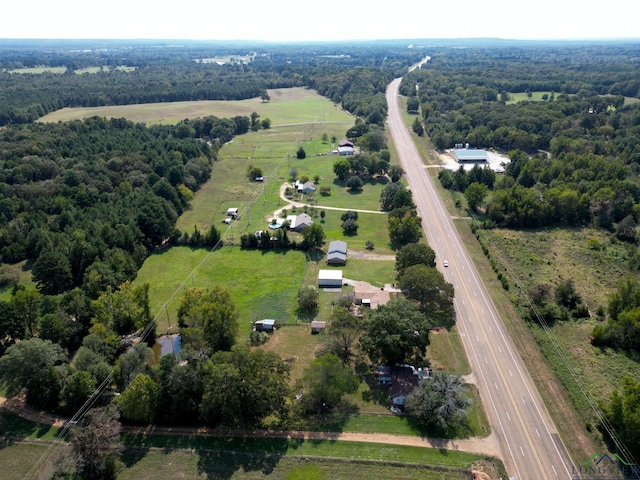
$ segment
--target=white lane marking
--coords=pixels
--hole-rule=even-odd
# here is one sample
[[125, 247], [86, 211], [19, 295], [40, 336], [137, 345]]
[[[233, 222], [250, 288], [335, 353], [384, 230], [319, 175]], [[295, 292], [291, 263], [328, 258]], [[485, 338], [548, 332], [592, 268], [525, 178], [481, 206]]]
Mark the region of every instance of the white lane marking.
[[553, 464], [551, 466], [556, 476], [558, 476], [558, 474]]
[[510, 376], [514, 377], [513, 376], [513, 374], [509, 368], [509, 372]]
[[526, 405], [525, 400], [524, 396], [523, 398], [522, 396], [521, 398], [523, 405]]
[[507, 410], [506, 412], [505, 412], [509, 420], [510, 422], [511, 420], [510, 416]]
[[479, 343], [479, 338], [476, 334], [476, 339]]
[[524, 453], [524, 451], [522, 447], [521, 445], [520, 448], [522, 455], [522, 456], [526, 455]]
[[499, 390], [497, 383], [494, 382], [494, 387], [495, 385], [496, 390]]
[[498, 347], [500, 353], [502, 353], [502, 351], [501, 347]]
[[541, 438], [541, 436], [537, 428], [535, 428], [535, 430], [539, 438]]
[[488, 363], [487, 357], [484, 357], [485, 364], [489, 364]]

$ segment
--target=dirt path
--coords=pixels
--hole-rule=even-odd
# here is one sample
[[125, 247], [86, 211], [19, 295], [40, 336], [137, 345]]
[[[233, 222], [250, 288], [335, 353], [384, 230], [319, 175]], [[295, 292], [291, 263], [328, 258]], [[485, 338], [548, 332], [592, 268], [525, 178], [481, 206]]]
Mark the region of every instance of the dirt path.
[[[371, 443], [400, 445], [461, 451], [497, 457], [501, 456], [494, 434], [484, 438], [475, 438], [456, 440], [433, 439], [407, 435], [398, 435], [371, 433], [337, 432], [282, 431], [244, 430], [232, 430], [203, 427], [166, 427], [156, 426], [140, 427], [124, 426], [122, 430], [128, 433], [151, 435], [165, 435], [186, 436], [190, 435], [220, 437], [273, 438], [285, 438], [311, 440], [349, 441]], [[35, 422], [56, 427], [64, 426], [68, 419], [31, 409], [24, 404], [24, 398], [7, 399], [0, 396], [0, 407]]]

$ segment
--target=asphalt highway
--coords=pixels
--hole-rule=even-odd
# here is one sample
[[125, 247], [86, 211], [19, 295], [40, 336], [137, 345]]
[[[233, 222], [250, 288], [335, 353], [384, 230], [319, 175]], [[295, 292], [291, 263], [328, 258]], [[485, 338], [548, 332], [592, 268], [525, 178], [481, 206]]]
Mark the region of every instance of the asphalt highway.
[[405, 172], [429, 245], [434, 249], [439, 269], [443, 272], [445, 279], [455, 287], [455, 302], [456, 322], [477, 382], [478, 388], [494, 434], [498, 437], [503, 462], [511, 479], [548, 480], [580, 478], [572, 469], [572, 462], [553, 422], [526, 368], [526, 363], [517, 352], [491, 299], [469, 256], [449, 214], [429, 175], [402, 119], [398, 104], [399, 79], [395, 79], [387, 88], [388, 114], [388, 126], [398, 153], [400, 163]]

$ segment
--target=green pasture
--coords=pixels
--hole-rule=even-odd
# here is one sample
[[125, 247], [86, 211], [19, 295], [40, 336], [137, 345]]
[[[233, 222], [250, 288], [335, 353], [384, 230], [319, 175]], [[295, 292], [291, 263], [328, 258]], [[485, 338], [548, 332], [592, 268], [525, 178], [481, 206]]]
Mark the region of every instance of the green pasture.
[[44, 456], [50, 454], [51, 443], [11, 442], [6, 442], [0, 441], [0, 464], [2, 467], [0, 471], [0, 478], [4, 480], [22, 480], [26, 478], [53, 478], [54, 468], [50, 462], [45, 464], [38, 472], [40, 476], [33, 476], [32, 468], [40, 462]]
[[279, 252], [272, 251], [242, 250], [237, 246], [228, 246], [212, 252], [206, 249], [191, 249], [187, 247], [176, 247], [162, 251], [149, 257], [145, 262], [136, 279], [136, 283], [149, 283], [151, 310], [158, 322], [158, 333], [165, 333], [171, 325], [175, 331], [177, 325], [176, 312], [184, 289], [191, 287], [207, 288], [220, 284], [228, 289], [239, 312], [240, 338], [247, 339], [253, 321], [265, 318], [272, 318], [284, 323], [295, 323], [296, 295], [302, 283], [305, 267], [304, 252], [288, 250]]
[[[537, 91], [531, 92], [531, 96], [530, 98], [526, 92], [513, 93], [509, 93], [510, 99], [505, 103], [509, 104], [513, 104], [517, 103], [521, 101], [543, 101], [542, 96], [546, 94], [550, 99], [552, 92], [550, 91]], [[557, 92], [554, 94], [556, 95], [559, 93]]]
[[53, 67], [42, 66], [38, 67], [28, 67], [10, 70], [8, 71], [9, 73], [26, 74], [35, 74], [50, 73], [61, 74], [66, 73], [67, 67]]
[[286, 89], [276, 89], [268, 91], [271, 98], [270, 102], [264, 102], [259, 98], [236, 101], [193, 101], [143, 104], [133, 105], [71, 108], [64, 108], [40, 118], [39, 122], [55, 122], [86, 118], [96, 115], [103, 117], [127, 118], [132, 121], [150, 124], [161, 123], [167, 124], [176, 123], [186, 118], [213, 116], [221, 118], [228, 118], [238, 115], [249, 116], [254, 112], [258, 113], [261, 119], [270, 118], [273, 127], [285, 124], [300, 124], [300, 131], [308, 133], [309, 138], [316, 136], [320, 138], [323, 133], [306, 124], [312, 123], [332, 125], [340, 125], [341, 136], [354, 122], [354, 118], [337, 106], [314, 91], [301, 87]]

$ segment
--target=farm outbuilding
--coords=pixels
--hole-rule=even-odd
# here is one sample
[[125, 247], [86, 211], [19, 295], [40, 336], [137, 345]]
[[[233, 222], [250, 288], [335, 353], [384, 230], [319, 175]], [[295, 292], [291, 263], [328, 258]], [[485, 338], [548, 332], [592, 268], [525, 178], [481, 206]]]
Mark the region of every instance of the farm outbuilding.
[[345, 265], [347, 261], [347, 243], [339, 240], [331, 241], [328, 248], [327, 259], [327, 263], [333, 265]]
[[455, 149], [453, 150], [457, 163], [466, 163], [470, 162], [477, 163], [487, 163], [489, 159], [488, 153], [482, 149], [473, 149], [466, 148], [462, 149]]
[[339, 252], [332, 252], [327, 255], [327, 264], [334, 265], [346, 265], [347, 259], [347, 255]]
[[321, 333], [326, 327], [326, 322], [322, 321], [312, 321], [310, 325], [311, 329], [311, 333], [314, 334]]
[[318, 287], [341, 288], [342, 286], [342, 270], [319, 270], [318, 277]]
[[275, 326], [275, 320], [271, 319], [265, 319], [254, 322], [254, 328], [256, 331], [271, 332], [274, 330]]

